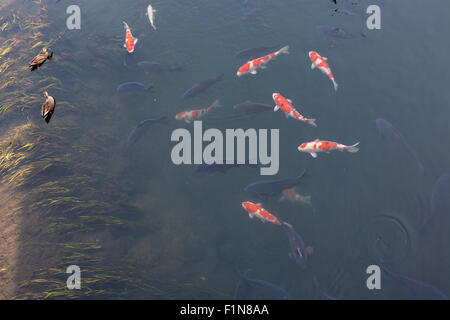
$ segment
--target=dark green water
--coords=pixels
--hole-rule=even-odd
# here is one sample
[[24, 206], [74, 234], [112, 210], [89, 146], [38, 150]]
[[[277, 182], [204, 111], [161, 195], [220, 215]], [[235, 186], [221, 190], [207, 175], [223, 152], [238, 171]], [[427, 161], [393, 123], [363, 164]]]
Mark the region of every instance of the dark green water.
[[[314, 275], [329, 294], [340, 299], [412, 299], [417, 297], [391, 279], [382, 277], [382, 290], [367, 290], [367, 266], [381, 262], [395, 272], [431, 284], [450, 296], [450, 281], [447, 275], [450, 259], [448, 250], [450, 218], [444, 214], [436, 217], [428, 234], [420, 235], [418, 231], [427, 213], [433, 184], [441, 174], [449, 170], [449, 68], [447, 63], [450, 41], [449, 2], [442, 0], [343, 1], [338, 7], [352, 11], [355, 15], [332, 15], [336, 6], [330, 1], [248, 1], [248, 6], [257, 10], [258, 19], [243, 19], [244, 2], [240, 0], [220, 1], [154, 1], [156, 31], [152, 29], [143, 11], [148, 3], [139, 1], [78, 1], [82, 14], [81, 30], [66, 31], [66, 1], [57, 2], [47, 1], [42, 4], [16, 3], [17, 9], [45, 5], [51, 27], [41, 37], [47, 41], [59, 32], [66, 32], [52, 47], [56, 59], [45, 64], [40, 72], [22, 75], [37, 80], [49, 74], [66, 83], [66, 90], [50, 92], [56, 100], [84, 106], [75, 116], [63, 105], [57, 108], [49, 128], [45, 128], [39, 114], [40, 102], [15, 116], [29, 118], [45, 130], [69, 124], [76, 125], [77, 140], [101, 147], [102, 156], [82, 155], [78, 161], [93, 161], [124, 190], [116, 191], [140, 211], [136, 224], [142, 227], [116, 233], [115, 229], [92, 230], [77, 234], [73, 240], [99, 241], [106, 262], [122, 264], [124, 259], [156, 275], [163, 285], [173, 279], [210, 290], [209, 299], [232, 298], [237, 278], [235, 268], [254, 270], [252, 276], [282, 286], [293, 299], [315, 299]], [[314, 208], [281, 202], [276, 197], [264, 203], [265, 208], [278, 214], [288, 221], [314, 250], [304, 271], [288, 258], [289, 246], [287, 236], [281, 228], [249, 218], [241, 206], [242, 201], [258, 201], [244, 191], [246, 185], [261, 178], [258, 170], [247, 168], [232, 169], [226, 174], [211, 176], [195, 173], [192, 165], [172, 165], [170, 133], [178, 127], [193, 128], [190, 124], [174, 121], [175, 114], [195, 106], [205, 107], [218, 98], [223, 107], [202, 122], [205, 128], [280, 128], [280, 170], [276, 178], [294, 177], [306, 168], [308, 176], [299, 189], [302, 194], [311, 195]], [[279, 113], [268, 112], [254, 117], [237, 117], [232, 105], [248, 100], [272, 104], [272, 92], [279, 92], [293, 100], [301, 113], [317, 119], [317, 129], [286, 118]], [[279, 57], [256, 75], [235, 76], [242, 61], [233, 58], [234, 53], [242, 49], [277, 44], [290, 45], [290, 54]], [[403, 134], [426, 168], [419, 176], [414, 159], [399, 147], [391, 147], [380, 138], [374, 121], [381, 117], [389, 121]], [[321, 155], [316, 159], [297, 151], [297, 145], [317, 138], [349, 144], [360, 141], [360, 152], [353, 154], [336, 152]], [[130, 149], [126, 149], [127, 135], [141, 120], [163, 116], [171, 118], [169, 126], [155, 126]], [[327, 76], [310, 69], [309, 50], [314, 50], [327, 57], [340, 89], [335, 93]], [[144, 60], [184, 67], [184, 72], [145, 75], [135, 64]], [[225, 79], [191, 100], [181, 100], [182, 95], [194, 83], [225, 73]], [[366, 37], [354, 39], [326, 38], [315, 29], [320, 25], [340, 27], [354, 34], [364, 33]], [[126, 21], [140, 42], [124, 67], [124, 32], [122, 21]], [[116, 93], [116, 87], [127, 80], [154, 84], [154, 92]], [[366, 9], [372, 3], [381, 7], [381, 30], [366, 29]], [[105, 298], [149, 298], [143, 293], [128, 293], [118, 284], [108, 282], [103, 289], [118, 292]], [[182, 285], [171, 298], [199, 298]], [[78, 67], [77, 71], [64, 69], [60, 62], [67, 58]], [[51, 239], [72, 240], [70, 235], [53, 235]], [[96, 190], [110, 189], [99, 180], [95, 185]], [[30, 49], [30, 60], [40, 49]], [[83, 259], [71, 261], [83, 268]], [[79, 82], [85, 85], [76, 87], [67, 84]]]

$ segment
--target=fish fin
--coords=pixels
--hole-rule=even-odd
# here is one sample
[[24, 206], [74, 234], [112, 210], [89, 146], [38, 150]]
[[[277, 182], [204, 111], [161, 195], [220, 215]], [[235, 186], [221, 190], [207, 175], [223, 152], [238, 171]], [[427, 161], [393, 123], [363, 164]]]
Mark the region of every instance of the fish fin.
[[326, 61], [329, 60], [325, 57], [322, 58]]
[[279, 52], [276, 53], [280, 54], [282, 53], [289, 54], [289, 46], [286, 46], [284, 47], [277, 51]]
[[209, 108], [220, 108], [221, 106], [221, 105], [218, 99], [216, 99], [211, 105]]
[[253, 70], [249, 72], [254, 75], [258, 73], [257, 72], [256, 70]]
[[316, 67], [315, 63], [312, 63], [311, 65], [311, 69], [314, 70]]
[[314, 142], [321, 140], [319, 139], [315, 139]]
[[134, 45], [136, 45], [137, 44], [139, 39], [137, 38], [135, 38], [134, 41]]
[[283, 222], [283, 224], [292, 229], [293, 229], [293, 226], [290, 224], [286, 222]]
[[249, 218], [253, 218], [253, 214], [249, 213]]
[[290, 103], [292, 103], [292, 100], [288, 99], [286, 100]]
[[126, 48], [126, 43], [125, 44], [124, 42], [123, 47]]
[[306, 119], [306, 121], [307, 123], [316, 127], [317, 127], [317, 124], [315, 123], [316, 119]]
[[333, 84], [335, 92], [336, 91], [338, 90], [338, 85], [334, 79], [332, 79]]
[[317, 153], [312, 152], [310, 153], [313, 158], [317, 158]]
[[277, 104], [274, 108], [274, 112], [278, 111], [280, 109], [278, 105]]
[[288, 118], [291, 116], [287, 113], [285, 113], [285, 117]]
[[360, 142], [359, 142], [355, 143], [355, 144], [351, 146], [347, 146], [347, 147], [343, 149], [349, 152], [354, 153], [359, 151], [359, 148], [356, 146], [358, 146]]

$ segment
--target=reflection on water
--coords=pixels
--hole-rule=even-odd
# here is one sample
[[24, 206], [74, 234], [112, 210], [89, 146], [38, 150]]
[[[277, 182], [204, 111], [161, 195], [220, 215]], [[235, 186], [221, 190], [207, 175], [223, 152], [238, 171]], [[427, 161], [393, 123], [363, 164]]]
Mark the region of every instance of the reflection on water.
[[[333, 2], [276, 1], [153, 1], [156, 31], [145, 14], [147, 1], [79, 1], [82, 15], [82, 30], [66, 30], [66, 3], [47, 0], [40, 2], [17, 2], [1, 8], [0, 32], [0, 139], [1, 153], [0, 170], [5, 192], [16, 199], [2, 206], [1, 230], [14, 239], [4, 252], [16, 265], [0, 266], [0, 280], [8, 279], [9, 297], [28, 298], [88, 298], [211, 299], [232, 298], [240, 277], [235, 268], [252, 269], [257, 280], [276, 285], [292, 299], [316, 299], [315, 276], [325, 293], [340, 299], [412, 299], [416, 297], [396, 283], [384, 278], [380, 292], [369, 291], [366, 286], [368, 264], [382, 263], [393, 272], [436, 286], [445, 294], [450, 294], [450, 285], [446, 272], [450, 263], [447, 247], [449, 215], [442, 212], [429, 223], [427, 232], [418, 232], [430, 208], [431, 189], [440, 175], [448, 171], [450, 152], [445, 140], [448, 135], [449, 71], [438, 65], [450, 48], [446, 35], [450, 27], [447, 4], [436, 1], [378, 1], [382, 11], [382, 30], [370, 31], [365, 28], [367, 1], [344, 1], [337, 12]], [[174, 120], [181, 111], [205, 108], [218, 99], [222, 107], [203, 118], [203, 128], [280, 128], [280, 172], [275, 178], [293, 178], [306, 169], [305, 183], [297, 186], [298, 194], [311, 196], [313, 207], [292, 201], [279, 201], [279, 197], [265, 201], [263, 207], [285, 219], [314, 251], [303, 271], [287, 255], [291, 249], [282, 228], [250, 219], [241, 207], [241, 202], [259, 200], [244, 191], [245, 186], [260, 179], [259, 170], [243, 167], [212, 175], [197, 173], [194, 165], [172, 165], [170, 133], [179, 126], [191, 130], [192, 124]], [[299, 109], [317, 118], [318, 128], [287, 120], [274, 112], [246, 113], [232, 107], [248, 100], [271, 106], [273, 91], [290, 98]], [[290, 45], [290, 54], [277, 58], [256, 75], [235, 76], [243, 62], [234, 56], [243, 49]], [[322, 153], [316, 159], [297, 151], [297, 145], [319, 139], [350, 143], [361, 141], [358, 153]], [[396, 125], [425, 168], [418, 175], [416, 163], [408, 152], [386, 144], [379, 135], [375, 119], [382, 118]], [[324, 75], [310, 69], [309, 51], [315, 50], [328, 58], [340, 89], [336, 93]], [[81, 266], [83, 291], [67, 291], [65, 269], [72, 264]], [[26, 65], [44, 45], [51, 48], [55, 57], [31, 74]], [[51, 122], [47, 125], [39, 115], [44, 90], [58, 101]], [[186, 101], [180, 98], [193, 85], [222, 74], [224, 78]], [[169, 118], [169, 124], [148, 126], [130, 146], [127, 139], [142, 120]], [[133, 53], [125, 56], [123, 20], [139, 40]], [[317, 32], [318, 25], [364, 37], [325, 37]], [[119, 85], [132, 81], [152, 90], [116, 91]], [[13, 222], [3, 217], [14, 216]]]

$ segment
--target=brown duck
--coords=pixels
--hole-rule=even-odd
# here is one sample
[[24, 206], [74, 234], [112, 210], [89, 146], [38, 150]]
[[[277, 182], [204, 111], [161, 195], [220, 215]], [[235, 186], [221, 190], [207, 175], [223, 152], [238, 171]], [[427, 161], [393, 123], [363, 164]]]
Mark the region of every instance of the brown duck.
[[47, 91], [44, 91], [44, 95], [46, 99], [46, 100], [42, 105], [41, 113], [42, 117], [46, 122], [47, 124], [49, 123], [52, 116], [53, 115], [56, 103], [55, 99], [51, 96], [49, 96]]
[[53, 56], [53, 52], [49, 52], [47, 48], [44, 47], [39, 54], [30, 61], [29, 66], [31, 70], [32, 71], [33, 71], [40, 68], [40, 67], [47, 59], [51, 59]]

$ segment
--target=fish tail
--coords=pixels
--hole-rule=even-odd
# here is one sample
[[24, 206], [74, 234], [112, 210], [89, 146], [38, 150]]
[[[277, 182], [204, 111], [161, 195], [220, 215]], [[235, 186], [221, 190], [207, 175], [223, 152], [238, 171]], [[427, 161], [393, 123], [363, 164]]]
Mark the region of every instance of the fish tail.
[[277, 51], [277, 54], [286, 53], [284, 54], [289, 54], [289, 46], [286, 46]]
[[307, 123], [316, 127], [317, 127], [317, 124], [315, 123], [316, 119], [306, 119], [306, 121]]
[[334, 89], [336, 92], [338, 89], [338, 85], [333, 77], [332, 79], [331, 79], [333, 83]]
[[220, 102], [218, 101], [220, 100], [215, 100], [206, 110], [206, 112], [209, 112], [217, 108], [220, 108], [221, 106]]
[[348, 146], [344, 147], [344, 150], [349, 152], [354, 153], [359, 151], [359, 148], [356, 146], [358, 146], [360, 142], [358, 142], [351, 146]]
[[[293, 226], [290, 224], [286, 222], [282, 222], [283, 224], [292, 229], [293, 229]], [[281, 220], [280, 221], [281, 223]]]

